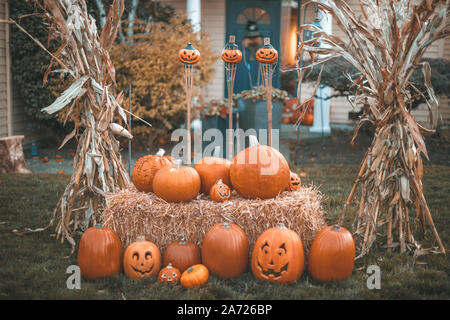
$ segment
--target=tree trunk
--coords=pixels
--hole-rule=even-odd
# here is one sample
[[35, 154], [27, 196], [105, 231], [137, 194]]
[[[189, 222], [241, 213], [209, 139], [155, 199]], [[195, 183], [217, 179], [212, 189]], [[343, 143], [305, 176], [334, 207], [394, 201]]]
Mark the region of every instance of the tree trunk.
[[0, 138], [0, 173], [31, 173], [31, 172], [26, 163], [25, 160], [22, 147], [22, 142], [25, 136], [12, 136], [8, 137]]

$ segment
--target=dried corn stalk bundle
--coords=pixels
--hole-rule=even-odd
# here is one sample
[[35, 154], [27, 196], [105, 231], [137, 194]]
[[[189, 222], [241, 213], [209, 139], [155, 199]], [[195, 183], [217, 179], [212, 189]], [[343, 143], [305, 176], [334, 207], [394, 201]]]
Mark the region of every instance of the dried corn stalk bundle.
[[[132, 138], [131, 134], [115, 120], [126, 123], [126, 114], [120, 106], [123, 94], [116, 94], [115, 71], [108, 53], [115, 40], [121, 16], [124, 10], [124, 1], [113, 0], [106, 22], [100, 35], [98, 34], [95, 22], [88, 14], [86, 5], [84, 0], [73, 1], [69, 0], [34, 0], [35, 4], [44, 11], [43, 16], [48, 24], [49, 40], [56, 39], [61, 45], [57, 51], [51, 54], [52, 59], [45, 75], [44, 82], [50, 72], [60, 72], [70, 77], [71, 85], [49, 106], [42, 110], [50, 115], [68, 107], [67, 116], [74, 120], [74, 130], [66, 136], [60, 148], [68, 141], [74, 137], [78, 138], [77, 150], [73, 163], [74, 172], [54, 211], [49, 227], [57, 220], [56, 235], [63, 242], [66, 238], [75, 249], [75, 243], [72, 236], [74, 230], [87, 228], [91, 223], [95, 223], [99, 216], [104, 194], [121, 190], [129, 185], [129, 177], [122, 165], [118, 141], [114, 135]], [[59, 65], [60, 69], [53, 70], [54, 65]], [[44, 50], [44, 46], [34, 39]]]
[[[353, 225], [358, 248], [359, 256], [366, 254], [375, 240], [381, 225], [387, 226], [387, 244], [388, 250], [399, 246], [402, 253], [412, 249], [416, 255], [424, 253], [419, 243], [415, 240], [413, 222], [420, 226], [424, 232], [427, 225], [431, 228], [439, 248], [439, 252], [445, 253], [445, 249], [440, 239], [424, 196], [422, 183], [423, 167], [421, 155], [428, 156], [422, 133], [431, 131], [417, 123], [411, 113], [411, 107], [415, 94], [425, 97], [431, 114], [431, 106], [438, 103], [431, 84], [429, 63], [422, 61], [423, 54], [433, 42], [448, 35], [449, 27], [447, 16], [448, 0], [432, 1], [360, 0], [362, 17], [358, 18], [345, 2], [329, 0], [327, 4], [314, 1], [320, 9], [328, 13], [336, 20], [339, 27], [348, 37], [346, 41], [333, 35], [327, 34], [313, 25], [302, 25], [300, 31], [307, 29], [314, 32], [314, 37], [310, 40], [302, 43], [298, 49], [298, 57], [304, 52], [309, 53], [312, 59], [311, 65], [298, 69], [300, 84], [305, 70], [335, 57], [342, 57], [359, 70], [359, 74], [347, 76], [352, 80], [356, 93], [348, 98], [353, 106], [363, 107], [364, 112], [354, 134], [355, 138], [361, 125], [367, 120], [376, 127], [375, 137], [365, 156], [339, 222], [340, 224], [359, 184], [361, 184], [362, 192], [358, 212]], [[422, 68], [427, 92], [419, 92], [414, 84], [409, 81], [412, 72], [418, 68]], [[416, 212], [415, 220], [409, 215], [414, 207]]]

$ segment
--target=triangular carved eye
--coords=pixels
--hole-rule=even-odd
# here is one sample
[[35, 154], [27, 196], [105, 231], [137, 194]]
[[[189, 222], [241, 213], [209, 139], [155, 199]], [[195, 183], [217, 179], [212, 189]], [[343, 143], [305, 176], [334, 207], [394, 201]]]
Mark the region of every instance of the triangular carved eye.
[[286, 251], [285, 243], [283, 243], [279, 248], [279, 249], [283, 249], [286, 254], [287, 249]]
[[267, 241], [261, 246], [261, 250], [264, 251], [265, 254], [268, 254], [268, 250], [269, 246], [267, 242]]

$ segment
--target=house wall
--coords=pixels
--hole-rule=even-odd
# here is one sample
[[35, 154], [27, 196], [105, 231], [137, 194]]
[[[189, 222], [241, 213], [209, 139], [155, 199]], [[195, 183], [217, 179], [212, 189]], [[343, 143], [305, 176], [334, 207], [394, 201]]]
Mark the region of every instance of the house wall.
[[[9, 74], [7, 67], [8, 65], [8, 25], [0, 22], [0, 137], [11, 135], [11, 114], [10, 105]], [[7, 4], [6, 0], [0, 0], [0, 19], [8, 19], [8, 11]]]

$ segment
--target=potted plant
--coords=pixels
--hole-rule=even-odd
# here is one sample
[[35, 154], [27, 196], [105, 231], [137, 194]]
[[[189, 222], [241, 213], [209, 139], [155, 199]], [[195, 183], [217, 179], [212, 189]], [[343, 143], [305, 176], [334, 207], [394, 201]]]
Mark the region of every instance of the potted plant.
[[[239, 112], [239, 125], [244, 131], [253, 128], [257, 130], [262, 129], [268, 129], [268, 124], [267, 109], [265, 88], [261, 86], [248, 90], [244, 90], [238, 96], [243, 99], [245, 106], [242, 111]], [[280, 129], [281, 123], [282, 111], [284, 100], [288, 98], [288, 92], [277, 88], [272, 88], [272, 129]]]
[[[218, 129], [222, 133], [223, 141], [222, 149], [224, 158], [226, 155], [226, 149], [227, 145], [226, 140], [226, 131], [228, 128], [229, 119], [228, 112], [228, 99], [213, 99], [194, 108], [197, 113], [197, 117], [202, 121], [202, 137], [204, 140], [205, 132], [209, 129]], [[236, 123], [238, 108], [233, 108], [233, 129], [236, 129]], [[202, 143], [202, 149], [204, 150], [207, 145], [208, 145], [213, 141], [203, 140]], [[238, 98], [238, 96], [234, 94], [233, 99]]]

